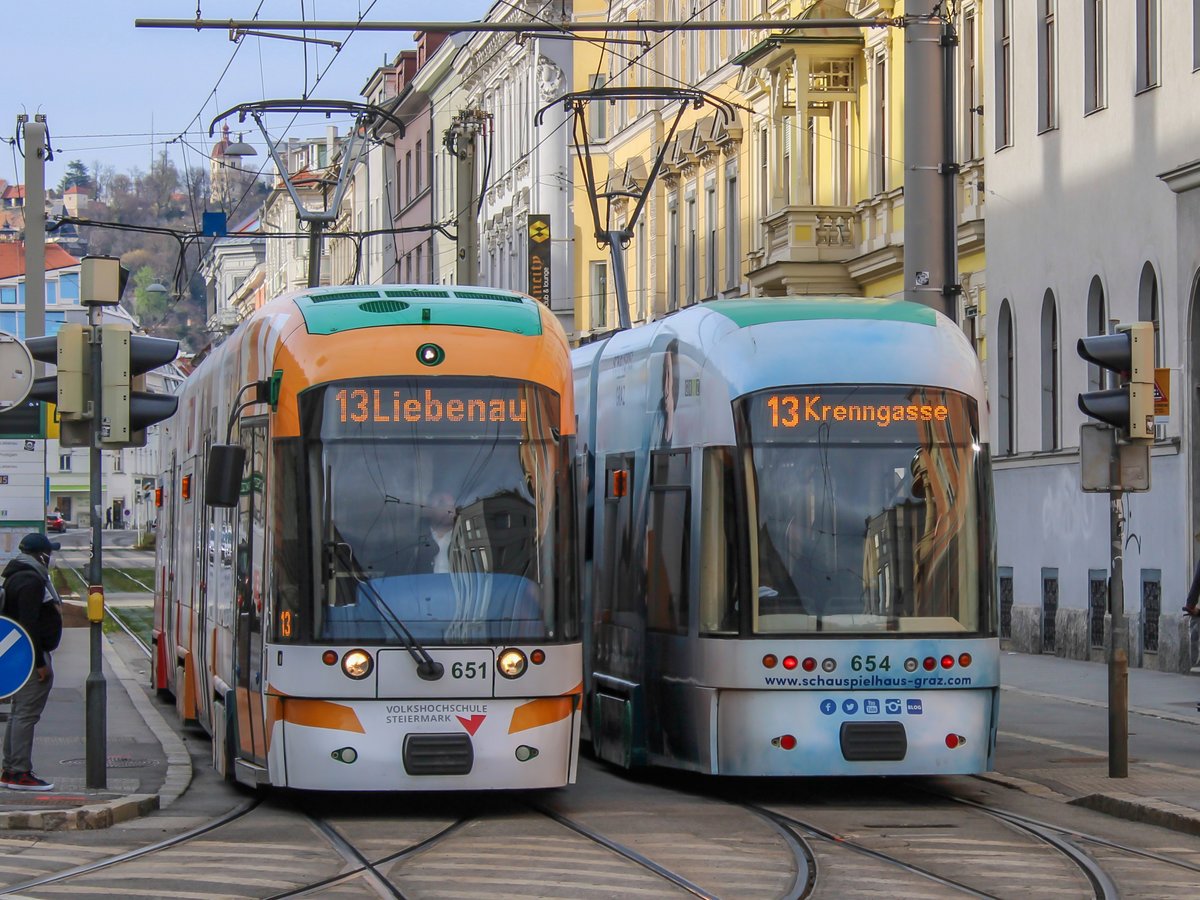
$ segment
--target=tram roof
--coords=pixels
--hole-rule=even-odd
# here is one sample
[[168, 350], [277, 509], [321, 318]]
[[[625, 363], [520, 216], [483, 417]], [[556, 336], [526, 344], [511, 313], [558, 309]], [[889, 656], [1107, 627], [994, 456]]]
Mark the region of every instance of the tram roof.
[[706, 303], [705, 307], [725, 316], [739, 328], [778, 322], [814, 320], [845, 319], [892, 321], [935, 326], [936, 314], [931, 307], [902, 300], [882, 298], [832, 297], [803, 297], [798, 298], [742, 299], [719, 300]]
[[482, 328], [536, 337], [542, 333], [541, 315], [536, 302], [518, 293], [500, 290], [417, 285], [398, 287], [330, 287], [309, 289], [293, 298], [310, 334], [329, 334], [370, 327], [406, 325], [444, 325]]

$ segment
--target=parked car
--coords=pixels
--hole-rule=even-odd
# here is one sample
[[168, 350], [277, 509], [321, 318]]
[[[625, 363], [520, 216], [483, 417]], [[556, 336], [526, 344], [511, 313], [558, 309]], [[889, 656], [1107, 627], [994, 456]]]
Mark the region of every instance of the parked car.
[[52, 513], [46, 515], [46, 531], [51, 532], [64, 533], [67, 529], [66, 522], [60, 513]]

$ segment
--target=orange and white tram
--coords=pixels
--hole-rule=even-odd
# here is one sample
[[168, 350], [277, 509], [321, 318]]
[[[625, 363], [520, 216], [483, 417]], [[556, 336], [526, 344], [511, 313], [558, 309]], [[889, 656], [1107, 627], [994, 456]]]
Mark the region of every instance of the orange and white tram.
[[154, 636], [153, 685], [174, 695], [178, 713], [211, 732], [215, 768], [242, 783], [322, 790], [546, 788], [575, 780], [582, 664], [579, 626], [571, 460], [575, 429], [568, 344], [554, 314], [525, 296], [504, 291], [423, 286], [313, 288], [277, 299], [254, 313], [186, 379], [177, 414], [162, 427]]

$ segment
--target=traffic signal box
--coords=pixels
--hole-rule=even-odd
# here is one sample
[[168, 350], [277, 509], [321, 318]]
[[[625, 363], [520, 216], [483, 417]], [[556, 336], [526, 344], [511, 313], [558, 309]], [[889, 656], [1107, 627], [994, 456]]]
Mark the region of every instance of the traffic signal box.
[[146, 445], [145, 428], [174, 415], [179, 401], [174, 395], [146, 392], [146, 373], [173, 360], [178, 352], [178, 341], [133, 334], [127, 325], [101, 325], [102, 387], [100, 440], [103, 448], [138, 447]]
[[55, 404], [60, 427], [59, 440], [62, 447], [86, 447], [91, 445], [92, 394], [91, 389], [91, 327], [77, 324], [62, 324], [57, 335], [27, 338], [26, 345], [34, 359], [57, 366], [56, 374], [35, 379], [28, 398]]
[[1118, 429], [1124, 439], [1131, 441], [1154, 441], [1154, 334], [1152, 322], [1140, 322], [1118, 327], [1117, 333], [1080, 338], [1077, 347], [1078, 356], [1102, 369], [1118, 373], [1119, 387], [1078, 394], [1078, 406], [1085, 414]]
[[92, 341], [94, 332], [101, 341], [99, 446], [103, 449], [146, 446], [146, 427], [174, 415], [179, 400], [173, 395], [153, 393], [145, 390], [146, 373], [173, 360], [179, 351], [177, 341], [132, 334], [129, 326], [122, 324], [92, 326], [63, 324], [56, 336], [31, 338], [25, 342], [34, 359], [58, 366], [54, 375], [36, 379], [28, 397], [56, 405], [60, 428], [60, 445], [64, 447], [90, 447], [96, 422], [92, 390]]

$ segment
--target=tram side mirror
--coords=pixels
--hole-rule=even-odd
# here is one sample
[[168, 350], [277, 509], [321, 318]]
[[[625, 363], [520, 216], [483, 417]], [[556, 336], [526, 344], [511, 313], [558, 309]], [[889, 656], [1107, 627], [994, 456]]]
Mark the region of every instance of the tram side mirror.
[[235, 508], [239, 502], [243, 470], [246, 452], [242, 445], [213, 445], [210, 449], [205, 484], [205, 503], [209, 506], [224, 508]]

